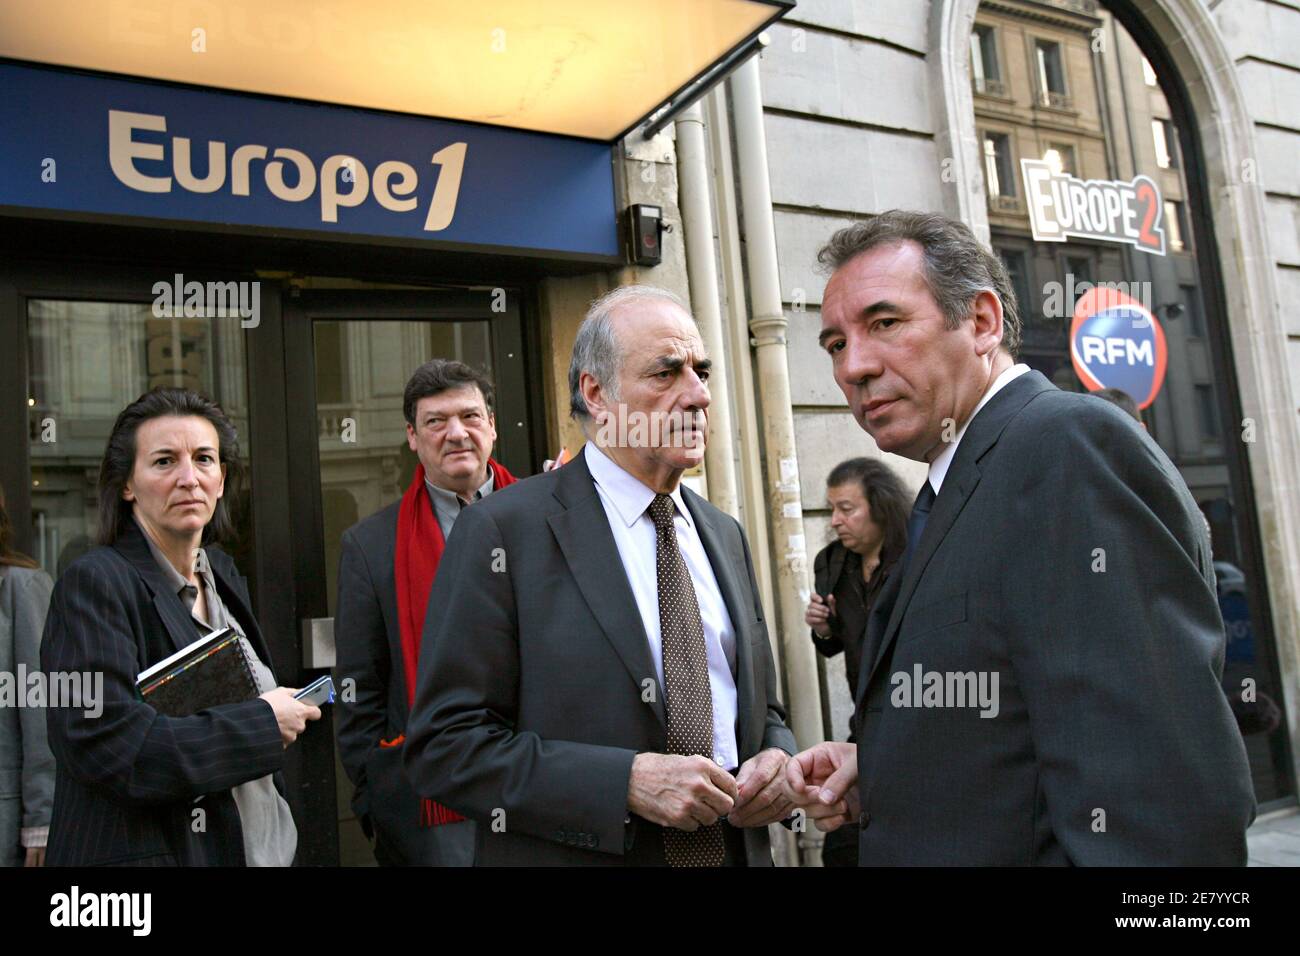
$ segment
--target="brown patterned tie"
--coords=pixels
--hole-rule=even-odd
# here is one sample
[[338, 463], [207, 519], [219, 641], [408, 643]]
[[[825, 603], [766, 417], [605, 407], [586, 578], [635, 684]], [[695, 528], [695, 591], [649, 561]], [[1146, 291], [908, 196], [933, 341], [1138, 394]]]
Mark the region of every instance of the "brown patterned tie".
[[[668, 495], [657, 494], [648, 509], [656, 529], [656, 562], [669, 754], [713, 756], [713, 710], [705, 641], [699, 608], [691, 578], [679, 548], [674, 523], [674, 502]], [[721, 866], [724, 861], [724, 843], [721, 822], [689, 832], [667, 827], [664, 831], [666, 861], [671, 866]]]

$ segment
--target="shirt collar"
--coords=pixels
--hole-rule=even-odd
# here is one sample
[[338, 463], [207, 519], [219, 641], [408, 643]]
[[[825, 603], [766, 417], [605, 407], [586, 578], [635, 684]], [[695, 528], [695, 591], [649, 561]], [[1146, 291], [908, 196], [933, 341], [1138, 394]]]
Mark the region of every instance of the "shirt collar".
[[[183, 589], [194, 586], [179, 572], [146, 531], [141, 526], [140, 530], [160, 571], [171, 585], [174, 591], [179, 594]], [[205, 551], [201, 546], [196, 551], [196, 557], [195, 568], [196, 574], [201, 580], [205, 580], [210, 571]]]
[[[443, 502], [454, 507], [459, 507], [460, 498], [457, 493], [436, 485], [426, 477], [425, 482], [426, 487], [431, 495], [441, 498]], [[475, 492], [473, 501], [479, 500], [492, 492], [494, 477], [490, 467], [487, 472], [487, 477], [485, 481]]]
[[940, 492], [942, 484], [955, 456], [957, 448], [971, 422], [979, 412], [997, 393], [1014, 379], [1031, 370], [1027, 364], [1017, 363], [1003, 371], [986, 390], [979, 402], [958, 431], [953, 441], [947, 444], [943, 451], [929, 466], [928, 479], [936, 495]]
[[[611, 501], [624, 524], [630, 528], [647, 510], [656, 495], [654, 491], [614, 462], [608, 455], [593, 442], [587, 441], [585, 453], [588, 468], [595, 482]], [[678, 512], [687, 522], [688, 527], [694, 528], [693, 518], [684, 503], [680, 484], [669, 494]]]

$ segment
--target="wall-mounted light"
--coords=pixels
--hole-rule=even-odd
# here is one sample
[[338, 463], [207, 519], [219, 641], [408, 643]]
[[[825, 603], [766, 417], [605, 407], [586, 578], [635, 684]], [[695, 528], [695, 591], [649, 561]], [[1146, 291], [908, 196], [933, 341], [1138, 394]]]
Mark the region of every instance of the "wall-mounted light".
[[647, 204], [632, 204], [627, 211], [628, 258], [629, 264], [651, 266], [659, 264], [662, 258], [662, 233], [664, 229], [661, 207]]

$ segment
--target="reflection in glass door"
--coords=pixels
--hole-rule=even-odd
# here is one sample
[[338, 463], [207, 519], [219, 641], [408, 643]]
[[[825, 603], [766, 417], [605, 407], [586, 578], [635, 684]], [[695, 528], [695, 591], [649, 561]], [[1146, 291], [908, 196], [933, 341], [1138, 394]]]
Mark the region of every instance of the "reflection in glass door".
[[[496, 387], [497, 446], [493, 454], [518, 475], [529, 474], [532, 456], [526, 366], [523, 353], [523, 326], [513, 294], [505, 312], [493, 307], [491, 294], [466, 291], [315, 290], [294, 298], [285, 314], [290, 480], [297, 493], [290, 505], [295, 539], [295, 605], [300, 619], [334, 617], [337, 601], [337, 574], [343, 533], [351, 526], [402, 497], [419, 461], [407, 445], [403, 398], [406, 382], [418, 366], [433, 358], [457, 359], [486, 372]], [[352, 787], [335, 756], [338, 860], [343, 865], [374, 865], [374, 856], [351, 810]]]
[[[107, 440], [118, 414], [141, 394], [157, 386], [183, 387], [203, 393], [220, 404], [236, 426], [245, 468], [249, 461], [249, 416], [243, 331], [237, 318], [158, 318], [147, 303], [30, 299], [27, 306], [29, 344], [28, 399], [31, 474], [32, 554], [55, 579], [73, 560], [93, 545], [97, 528], [96, 480]], [[238, 540], [223, 542], [244, 574], [253, 579], [250, 514], [245, 489], [226, 488]]]
[[341, 536], [348, 527], [401, 497], [415, 472], [417, 460], [407, 443], [403, 404], [404, 384], [417, 367], [432, 358], [456, 359], [486, 372], [490, 380], [495, 380], [490, 344], [490, 329], [487, 320], [434, 322], [419, 321], [316, 320], [313, 324], [323, 538], [330, 617], [334, 614], [337, 591], [336, 581]]

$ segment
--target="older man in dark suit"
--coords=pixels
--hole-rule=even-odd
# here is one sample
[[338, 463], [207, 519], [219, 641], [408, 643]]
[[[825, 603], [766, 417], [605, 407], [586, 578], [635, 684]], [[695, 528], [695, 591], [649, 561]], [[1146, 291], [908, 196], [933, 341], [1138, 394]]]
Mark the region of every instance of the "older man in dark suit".
[[1255, 810], [1244, 747], [1219, 686], [1225, 648], [1205, 527], [1187, 487], [1163, 451], [1123, 412], [1095, 398], [1060, 391], [1041, 375], [1015, 362], [1020, 322], [1005, 270], [963, 225], [940, 216], [893, 211], [836, 233], [820, 257], [834, 271], [824, 295], [820, 338], [855, 417], [882, 449], [930, 464], [910, 520], [907, 549], [871, 614], [857, 697], [857, 745], [822, 743], [789, 762], [789, 791], [825, 829], [859, 816], [861, 864], [1090, 865], [1234, 865], [1246, 861], [1245, 831]]
[[628, 286], [596, 301], [578, 333], [570, 371], [571, 407], [592, 440], [571, 463], [494, 495], [462, 516], [429, 602], [446, 613], [428, 616], [405, 759], [415, 789], [479, 821], [479, 863], [547, 865], [771, 865], [767, 825], [788, 815], [782, 772], [795, 743], [776, 695], [774, 668], [747, 543], [737, 522], [682, 486], [681, 473], [702, 461], [707, 423], [709, 363], [693, 321], [679, 301], [662, 290]]

